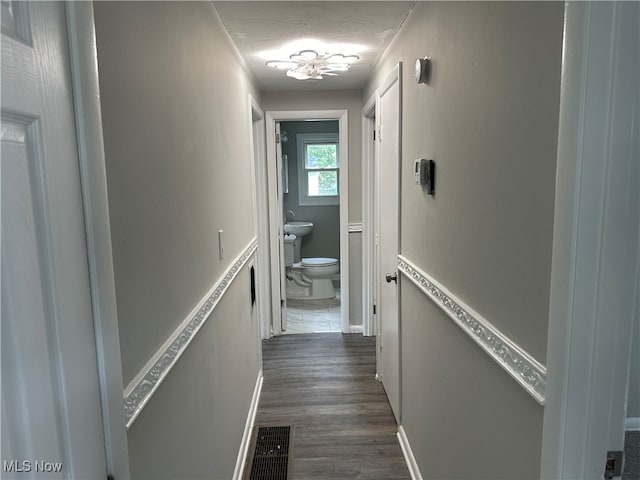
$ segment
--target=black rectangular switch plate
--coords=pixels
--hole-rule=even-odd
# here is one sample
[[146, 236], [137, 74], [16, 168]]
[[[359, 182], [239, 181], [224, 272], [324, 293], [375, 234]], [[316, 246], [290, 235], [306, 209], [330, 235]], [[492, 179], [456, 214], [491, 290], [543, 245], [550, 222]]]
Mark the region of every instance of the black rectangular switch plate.
[[426, 172], [427, 184], [427, 193], [433, 196], [435, 192], [435, 164], [434, 160], [428, 160], [426, 166], [427, 174]]
[[250, 287], [251, 303], [252, 307], [255, 304], [256, 300], [256, 294], [255, 273], [255, 267], [251, 265], [250, 272]]

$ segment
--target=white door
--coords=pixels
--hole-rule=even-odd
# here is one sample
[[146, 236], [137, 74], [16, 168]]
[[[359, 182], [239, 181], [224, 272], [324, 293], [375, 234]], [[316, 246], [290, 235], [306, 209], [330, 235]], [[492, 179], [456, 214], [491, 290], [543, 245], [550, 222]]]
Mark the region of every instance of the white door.
[[283, 165], [282, 148], [280, 138], [280, 122], [276, 122], [276, 160], [277, 182], [277, 224], [278, 240], [279, 262], [278, 277], [280, 288], [280, 299], [279, 297], [280, 307], [281, 331], [286, 331], [287, 326], [286, 301], [286, 274], [284, 258], [284, 234], [283, 229], [284, 225], [283, 210], [284, 199], [283, 186]]
[[2, 243], [1, 247], [2, 457], [3, 478], [105, 478], [106, 470], [94, 331], [93, 325], [71, 85], [70, 78], [64, 3], [9, 2], [2, 0], [2, 109], [0, 185]]
[[400, 66], [381, 87], [377, 118], [379, 119], [379, 148], [377, 206], [378, 215], [377, 224], [377, 271], [376, 280], [379, 287], [377, 298], [380, 330], [379, 336], [381, 379], [396, 419], [400, 423], [400, 332], [398, 314], [398, 297], [396, 264], [399, 251], [399, 177], [400, 153]]

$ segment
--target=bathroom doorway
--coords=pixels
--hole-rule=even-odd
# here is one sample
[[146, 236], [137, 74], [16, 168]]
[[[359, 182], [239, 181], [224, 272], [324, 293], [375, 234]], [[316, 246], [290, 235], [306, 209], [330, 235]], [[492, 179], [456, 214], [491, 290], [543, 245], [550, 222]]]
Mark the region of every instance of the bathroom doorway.
[[340, 254], [340, 210], [339, 184], [340, 170], [339, 145], [339, 122], [335, 120], [298, 120], [279, 122], [282, 163], [284, 237], [286, 316], [286, 334], [301, 333], [342, 332], [339, 262]]
[[268, 181], [269, 185], [270, 237], [277, 247], [270, 250], [273, 268], [272, 279], [273, 334], [329, 332], [349, 332], [348, 303], [348, 175], [347, 110], [266, 112]]

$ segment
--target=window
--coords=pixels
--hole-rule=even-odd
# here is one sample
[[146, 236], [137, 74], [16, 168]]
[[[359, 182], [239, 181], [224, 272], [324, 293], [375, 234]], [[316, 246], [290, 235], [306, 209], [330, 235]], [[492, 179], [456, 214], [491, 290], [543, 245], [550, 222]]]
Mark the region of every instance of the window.
[[297, 134], [299, 199], [299, 205], [339, 205], [339, 152], [338, 133], [333, 134]]

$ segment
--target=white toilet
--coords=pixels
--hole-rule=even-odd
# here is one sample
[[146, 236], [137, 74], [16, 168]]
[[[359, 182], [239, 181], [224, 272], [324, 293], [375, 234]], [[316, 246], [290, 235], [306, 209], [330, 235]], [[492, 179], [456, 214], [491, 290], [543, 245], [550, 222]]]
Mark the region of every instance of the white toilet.
[[297, 262], [295, 260], [296, 240], [299, 242], [295, 235], [284, 235], [284, 254], [287, 279], [286, 286], [286, 294], [287, 298], [296, 299], [324, 299], [335, 298], [335, 292], [332, 279], [339, 271], [339, 263], [337, 259], [321, 257], [303, 258]]

